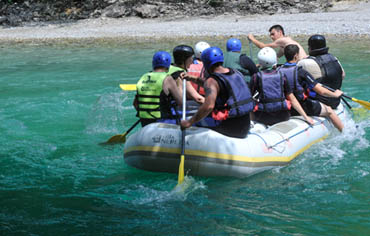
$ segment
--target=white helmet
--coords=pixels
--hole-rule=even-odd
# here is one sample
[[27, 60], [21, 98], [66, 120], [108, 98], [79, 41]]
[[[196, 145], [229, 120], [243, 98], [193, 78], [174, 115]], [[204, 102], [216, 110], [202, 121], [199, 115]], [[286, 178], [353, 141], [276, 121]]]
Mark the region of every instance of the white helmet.
[[264, 47], [259, 51], [257, 56], [259, 63], [262, 67], [263, 68], [269, 68], [275, 66], [277, 63], [277, 55], [274, 49], [270, 47]]
[[196, 43], [195, 48], [195, 57], [198, 59], [202, 58], [201, 57], [202, 52], [206, 49], [210, 47], [211, 46], [207, 43], [203, 41], [199, 41], [201, 42]]

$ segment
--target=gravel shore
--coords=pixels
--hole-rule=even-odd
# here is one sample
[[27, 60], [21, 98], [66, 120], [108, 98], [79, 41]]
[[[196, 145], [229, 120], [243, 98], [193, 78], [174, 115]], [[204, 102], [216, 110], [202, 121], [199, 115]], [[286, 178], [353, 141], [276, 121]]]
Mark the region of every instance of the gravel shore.
[[74, 39], [115, 38], [167, 38], [190, 37], [210, 37], [235, 35], [233, 36], [244, 35], [251, 33], [258, 35], [267, 35], [268, 28], [275, 24], [280, 24], [284, 26], [287, 35], [309, 35], [318, 33], [328, 35], [355, 36], [370, 36], [370, 3], [363, 2], [357, 3], [343, 3], [339, 2], [328, 12], [322, 13], [307, 13], [276, 15], [262, 15], [244, 16], [226, 15], [210, 18], [194, 18], [188, 17], [183, 19], [177, 18], [176, 20], [164, 19], [157, 19], [145, 20], [138, 18], [126, 18], [120, 19], [104, 18], [84, 20], [72, 23], [52, 24], [47, 23], [39, 24], [31, 24], [22, 27], [6, 28], [0, 28], [0, 41], [36, 40]]

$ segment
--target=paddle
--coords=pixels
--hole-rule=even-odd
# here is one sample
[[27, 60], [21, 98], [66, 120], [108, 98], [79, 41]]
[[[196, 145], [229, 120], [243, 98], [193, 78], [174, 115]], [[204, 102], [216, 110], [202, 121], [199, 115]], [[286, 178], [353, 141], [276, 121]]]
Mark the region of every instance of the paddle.
[[352, 106], [343, 98], [345, 97], [341, 97], [341, 99], [350, 110], [352, 110]]
[[136, 84], [120, 84], [120, 88], [123, 90], [128, 91], [133, 91], [135, 90], [136, 92]]
[[[185, 147], [185, 129], [181, 129], [182, 134], [181, 143], [181, 158], [179, 167], [178, 180], [178, 184], [176, 185], [180, 185], [184, 180], [184, 171]], [[187, 80], [183, 79], [183, 95], [182, 114], [182, 120], [185, 120], [186, 118], [186, 81]]]
[[[345, 95], [346, 94], [342, 94], [342, 96], [355, 102], [361, 105], [365, 108], [369, 110], [370, 110], [370, 102], [362, 100], [361, 100]], [[335, 91], [335, 90], [327, 86], [323, 85], [321, 85], [325, 88], [333, 92]]]
[[140, 122], [140, 120], [137, 120], [125, 133], [112, 136], [107, 142], [101, 143], [99, 144], [103, 145], [112, 144], [125, 143], [127, 134], [135, 128]]
[[348, 96], [343, 94], [342, 96], [346, 98], [350, 99], [355, 102], [361, 105], [368, 110], [370, 110], [370, 102], [362, 100], [361, 100], [351, 97]]
[[253, 60], [252, 46], [252, 41], [248, 38], [249, 43], [249, 47], [250, 57], [253, 62]]

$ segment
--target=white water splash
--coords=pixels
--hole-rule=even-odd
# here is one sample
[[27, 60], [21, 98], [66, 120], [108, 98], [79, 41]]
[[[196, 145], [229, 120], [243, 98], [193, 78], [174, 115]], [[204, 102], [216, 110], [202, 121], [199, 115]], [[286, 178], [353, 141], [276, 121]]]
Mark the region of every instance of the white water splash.
[[[133, 205], [151, 205], [151, 204], [167, 202], [172, 201], [186, 201], [188, 196], [195, 191], [202, 190], [206, 189], [206, 185], [202, 181], [198, 181], [193, 178], [189, 176], [185, 176], [184, 181], [180, 186], [176, 186], [173, 180], [169, 180], [165, 181], [160, 184], [159, 188], [167, 188], [167, 189], [155, 189], [152, 187], [141, 185], [137, 186], [136, 190], [132, 190], [126, 191], [125, 197], [121, 198], [131, 202]], [[168, 190], [169, 186], [174, 186], [174, 189]]]
[[125, 101], [127, 101], [129, 97], [127, 93], [120, 92], [118, 93], [103, 94], [96, 102], [88, 115], [86, 128], [85, 131], [87, 134], [112, 133], [117, 133], [122, 132], [124, 121], [125, 113], [128, 111], [132, 111], [133, 109], [132, 105], [124, 105]]
[[311, 150], [320, 157], [330, 157], [325, 164], [329, 164], [336, 165], [350, 152], [357, 154], [360, 150], [364, 150], [370, 146], [369, 142], [366, 138], [366, 133], [365, 129], [369, 127], [370, 123], [368, 121], [364, 121], [360, 123], [355, 123], [354, 119], [348, 118], [344, 123], [344, 128], [342, 134], [335, 130], [329, 137], [329, 138], [319, 144]]

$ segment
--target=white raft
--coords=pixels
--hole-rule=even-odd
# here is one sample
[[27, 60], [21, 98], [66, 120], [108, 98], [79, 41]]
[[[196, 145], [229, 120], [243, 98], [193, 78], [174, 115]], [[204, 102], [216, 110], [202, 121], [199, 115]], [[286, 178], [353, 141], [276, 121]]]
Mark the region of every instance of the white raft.
[[[338, 132], [329, 120], [321, 117], [313, 117], [315, 122], [314, 126], [310, 126], [298, 115], [287, 121], [276, 124], [267, 128], [260, 124], [254, 124], [246, 138], [242, 139], [228, 137], [206, 128], [192, 127], [186, 130], [185, 155], [185, 173], [190, 175], [207, 176], [222, 176], [245, 177], [279, 166], [286, 166], [296, 157], [311, 146], [327, 137], [333, 131]], [[181, 133], [179, 126], [161, 123], [153, 123], [142, 128], [127, 139], [124, 150], [124, 160], [130, 166], [149, 171], [178, 173], [180, 159]], [[347, 112], [341, 103], [336, 110], [338, 116], [344, 122]]]

